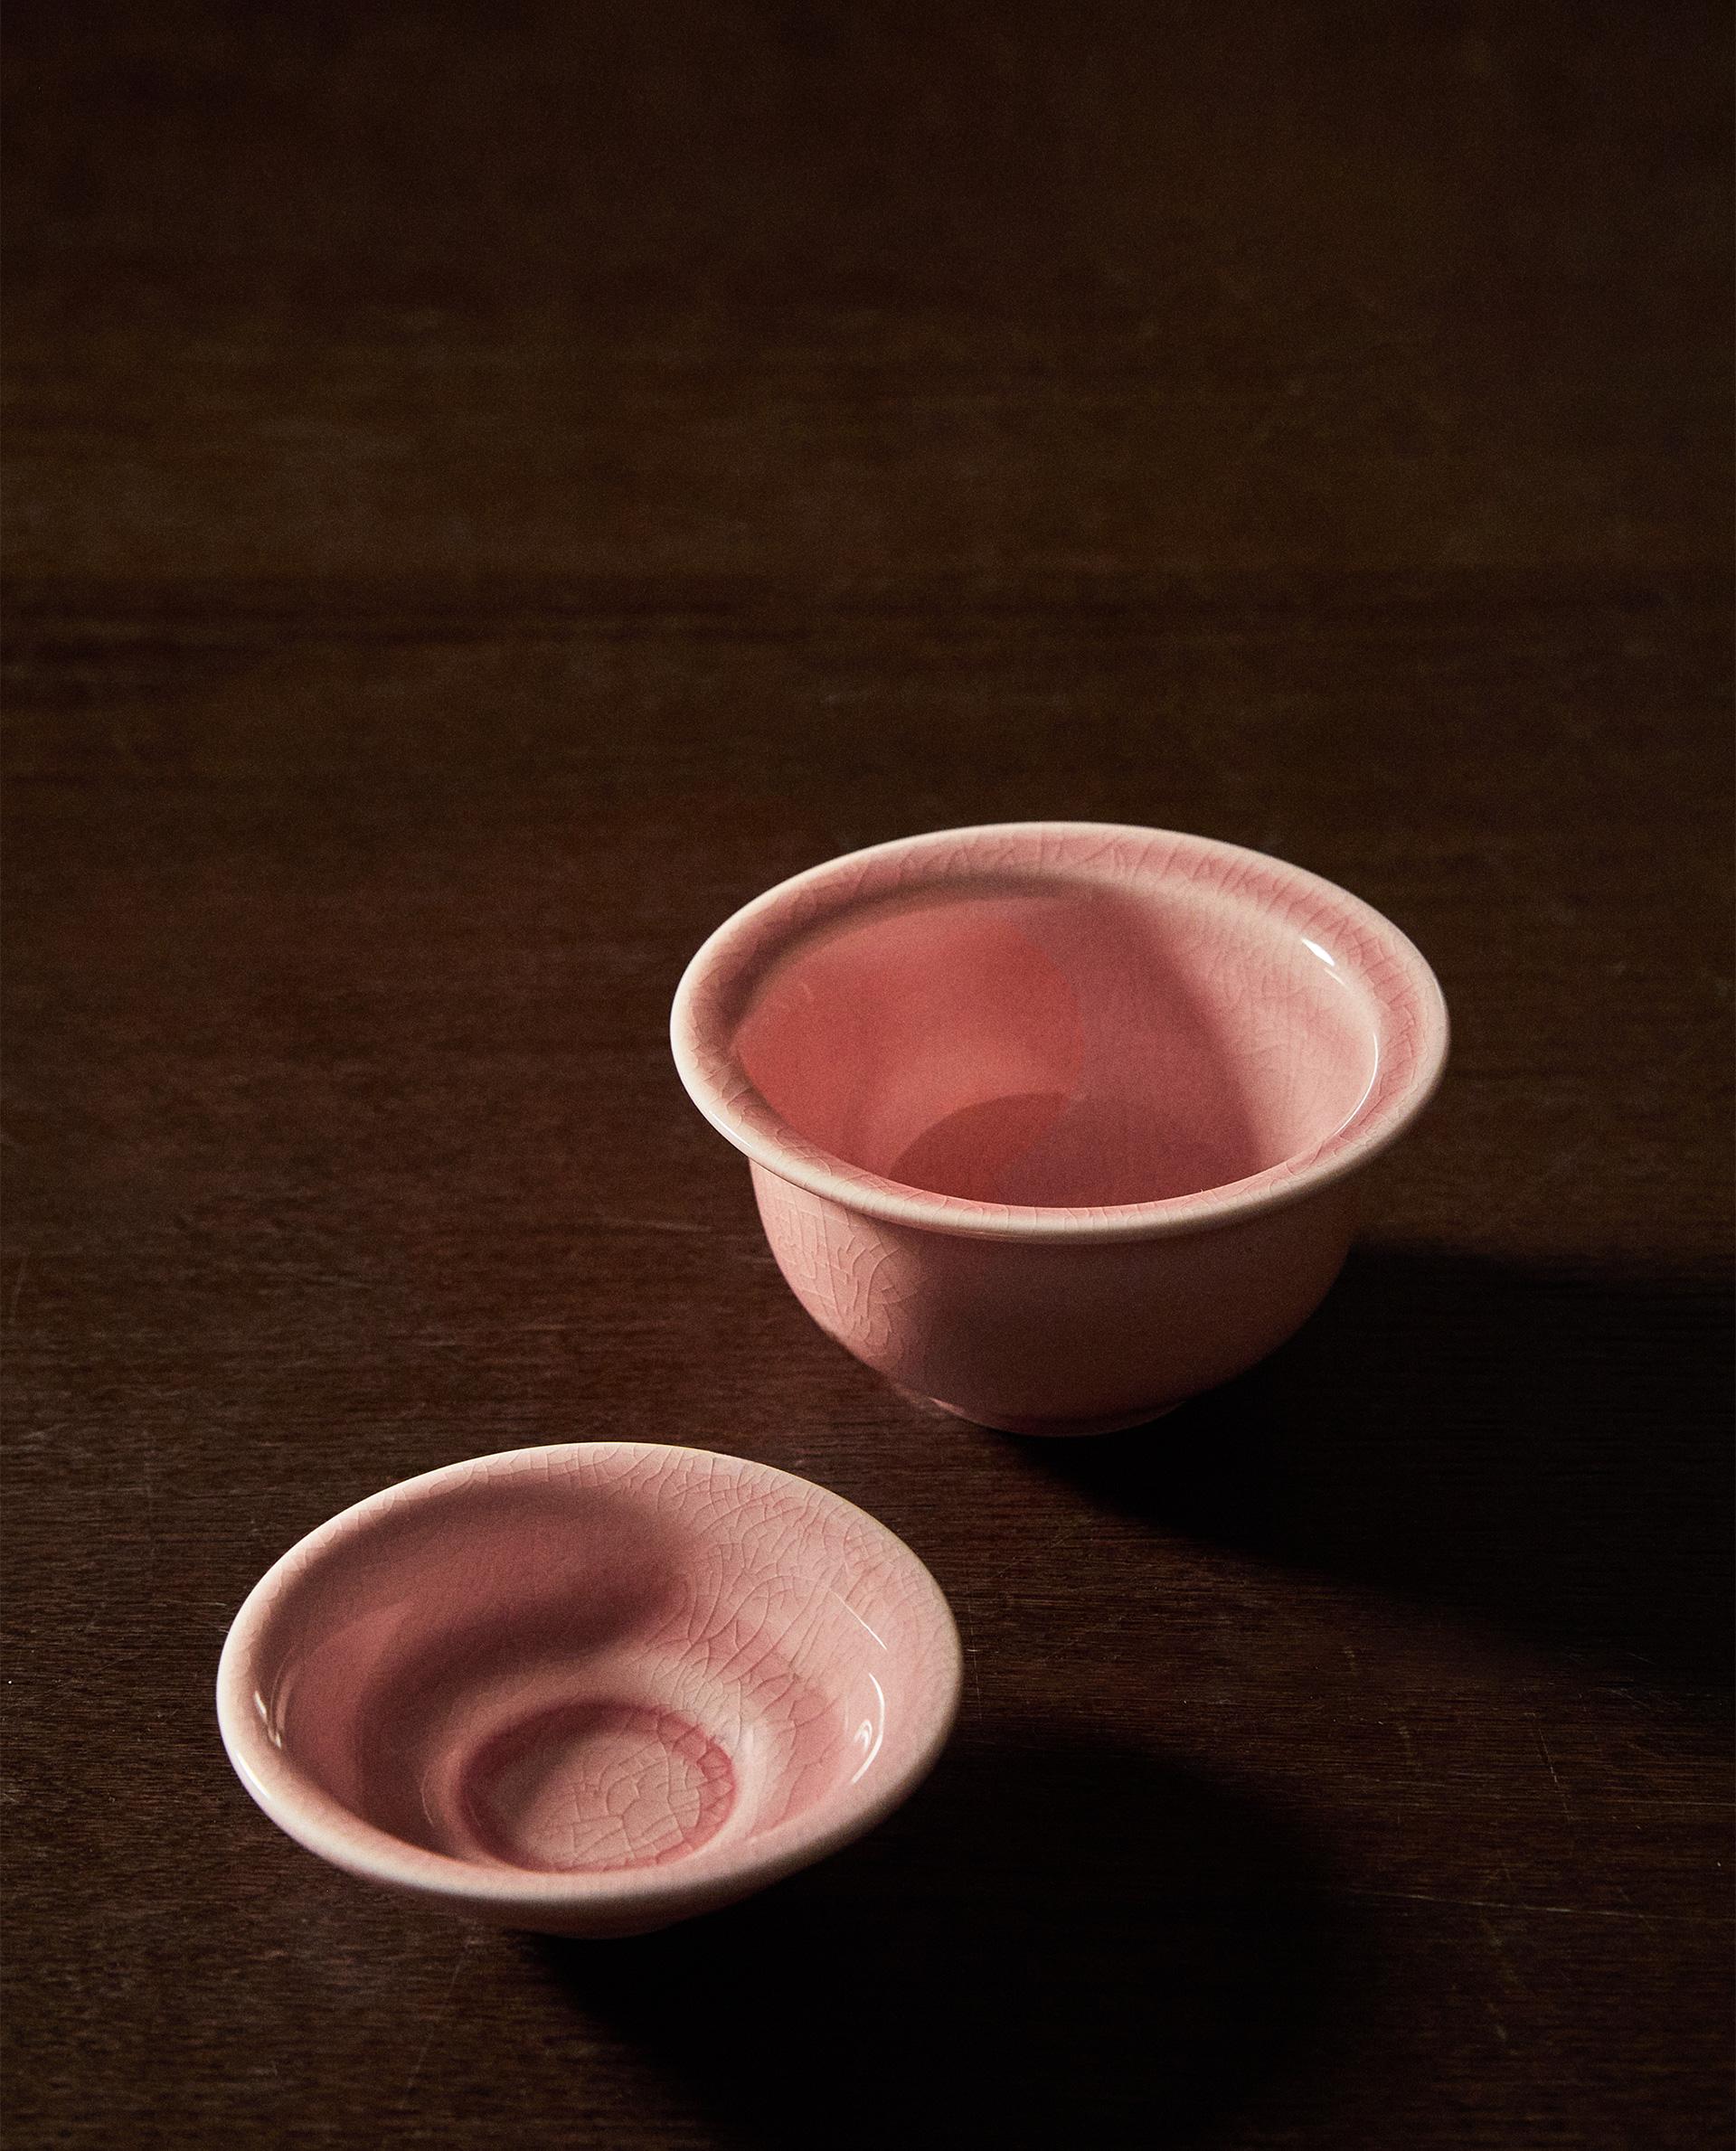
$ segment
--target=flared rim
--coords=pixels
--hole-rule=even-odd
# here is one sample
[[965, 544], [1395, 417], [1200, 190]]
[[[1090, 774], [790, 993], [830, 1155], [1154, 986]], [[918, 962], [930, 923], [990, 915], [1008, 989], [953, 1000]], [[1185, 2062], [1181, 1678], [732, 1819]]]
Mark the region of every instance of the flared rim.
[[[1322, 877], [1259, 852], [1186, 833], [1096, 823], [1027, 822], [948, 829], [893, 841], [834, 858], [782, 882], [732, 914], [699, 948], [679, 981], [671, 1014], [671, 1046], [681, 1080], [702, 1113], [739, 1151], [781, 1179], [882, 1222], [976, 1237], [1061, 1243], [1147, 1239], [1213, 1228], [1296, 1201], [1362, 1167], [1398, 1137], [1428, 1103], [1444, 1071], [1448, 1042], [1448, 1012], [1434, 973], [1410, 939], [1373, 908]], [[1319, 1143], [1249, 1177], [1184, 1194], [1128, 1204], [1059, 1207], [994, 1203], [916, 1188], [863, 1169], [813, 1143], [785, 1121], [750, 1081], [732, 1049], [732, 1035], [757, 985], [775, 960], [816, 927], [896, 894], [1009, 878], [1149, 887], [1184, 880], [1195, 893], [1281, 920], [1354, 975], [1375, 1017], [1376, 1068], [1365, 1094], [1349, 1117]]]
[[[909, 1797], [936, 1763], [956, 1721], [962, 1686], [962, 1651], [950, 1608], [925, 1564], [889, 1527], [831, 1490], [766, 1463], [681, 1446], [620, 1441], [554, 1445], [508, 1451], [454, 1463], [381, 1490], [331, 1518], [288, 1551], [256, 1584], [234, 1618], [221, 1656], [216, 1693], [218, 1723], [229, 1759], [250, 1796], [286, 1834], [329, 1863], [362, 1880], [521, 1924], [569, 1920], [593, 1910], [601, 1919], [675, 1920], [715, 1900], [731, 1901], [812, 1863], [873, 1828]], [[273, 1741], [260, 1701], [263, 1647], [278, 1599], [337, 1550], [387, 1514], [439, 1498], [485, 1474], [490, 1484], [518, 1474], [543, 1476], [575, 1460], [639, 1462], [658, 1458], [728, 1465], [749, 1484], [793, 1492], [860, 1523], [920, 1590], [925, 1632], [934, 1635], [941, 1675], [924, 1696], [903, 1759], [877, 1780], [866, 1780], [848, 1802], [835, 1802], [737, 1844], [702, 1849], [669, 1866], [552, 1873], [496, 1869], [422, 1848], [375, 1826], [328, 1793]]]

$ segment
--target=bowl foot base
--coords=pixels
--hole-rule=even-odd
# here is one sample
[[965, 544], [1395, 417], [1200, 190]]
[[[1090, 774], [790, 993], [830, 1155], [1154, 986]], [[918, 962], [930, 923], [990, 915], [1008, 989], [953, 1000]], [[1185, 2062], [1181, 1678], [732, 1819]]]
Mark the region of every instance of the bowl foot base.
[[1176, 1404], [1156, 1409], [1145, 1408], [1129, 1412], [1094, 1419], [1070, 1420], [987, 1416], [945, 1402], [939, 1399], [930, 1399], [940, 1410], [968, 1422], [1022, 1436], [1042, 1438], [1069, 1438], [1111, 1433], [1146, 1424], [1165, 1417], [1180, 1407]]

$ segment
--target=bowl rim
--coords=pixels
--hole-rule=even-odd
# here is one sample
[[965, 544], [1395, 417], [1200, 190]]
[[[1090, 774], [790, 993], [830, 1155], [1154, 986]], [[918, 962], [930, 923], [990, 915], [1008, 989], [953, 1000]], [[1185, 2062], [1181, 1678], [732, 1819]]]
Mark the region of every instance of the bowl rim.
[[[1079, 821], [1027, 821], [945, 829], [892, 840], [832, 858], [780, 882], [734, 912], [707, 938], [684, 968], [673, 1001], [669, 1036], [677, 1071], [693, 1101], [713, 1127], [758, 1166], [819, 1197], [885, 1223], [978, 1238], [1067, 1243], [1147, 1240], [1217, 1228], [1295, 1203], [1361, 1168], [1398, 1138], [1429, 1103], [1443, 1075], [1450, 1040], [1447, 1007], [1433, 970], [1408, 936], [1372, 906], [1323, 877], [1263, 853], [1187, 832]], [[1216, 899], [1319, 930], [1302, 937], [1334, 967], [1346, 956], [1379, 1018], [1376, 1068], [1363, 1098], [1347, 1118], [1319, 1143], [1244, 1179], [1179, 1195], [1130, 1204], [1070, 1207], [1000, 1204], [921, 1190], [857, 1167], [798, 1134], [750, 1084], [729, 1040], [754, 980], [805, 932], [859, 908], [924, 887], [1009, 879], [1156, 883], [1173, 873]]]
[[[649, 1925], [734, 1900], [821, 1859], [874, 1827], [908, 1797], [932, 1769], [954, 1729], [962, 1696], [963, 1656], [957, 1624], [946, 1598], [925, 1564], [887, 1525], [831, 1489], [759, 1460], [683, 1445], [608, 1440], [527, 1447], [458, 1460], [378, 1490], [332, 1516], [289, 1548], [255, 1583], [232, 1620], [221, 1654], [216, 1685], [217, 1720], [228, 1758], [250, 1797], [285, 1833], [326, 1863], [366, 1882], [533, 1927], [539, 1917], [571, 1918], [592, 1910], [603, 1920], [645, 1915]], [[912, 1746], [898, 1768], [863, 1780], [863, 1790], [844, 1806], [830, 1801], [734, 1848], [704, 1846], [668, 1865], [561, 1873], [495, 1868], [419, 1847], [368, 1822], [326, 1790], [270, 1740], [257, 1693], [259, 1654], [279, 1597], [324, 1558], [388, 1512], [439, 1497], [467, 1484], [497, 1486], [505, 1476], [549, 1476], [551, 1465], [579, 1458], [629, 1461], [656, 1458], [727, 1464], [752, 1483], [794, 1490], [862, 1522], [924, 1595], [920, 1622], [939, 1641], [938, 1677], [925, 1688]]]

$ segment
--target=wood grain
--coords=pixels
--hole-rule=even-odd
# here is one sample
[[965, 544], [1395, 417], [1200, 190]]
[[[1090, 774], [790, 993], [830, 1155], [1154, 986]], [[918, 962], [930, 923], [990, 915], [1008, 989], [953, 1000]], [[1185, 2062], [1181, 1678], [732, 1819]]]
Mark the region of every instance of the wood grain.
[[[20, 9], [10, 24], [6, 1244], [10, 2142], [747, 2146], [940, 2139], [1049, 2145], [1703, 2147], [1730, 2141], [1727, 32], [1711, 8], [1134, 6], [221, 9], [192, 1], [145, 10]], [[848, 847], [924, 827], [1036, 815], [1191, 827], [1295, 858], [1388, 911], [1436, 962], [1456, 1018], [1455, 1067], [1424, 1127], [1383, 1169], [1364, 1249], [1310, 1328], [1262, 1370], [1151, 1432], [1042, 1448], [919, 1412], [814, 1332], [769, 1264], [740, 1162], [679, 1093], [664, 1034], [675, 978], [709, 928], [773, 879]], [[906, 1537], [950, 1595], [967, 1644], [967, 1716], [941, 1773], [875, 1837], [749, 1905], [657, 1938], [588, 1948], [428, 1924], [322, 1868], [265, 1825], [224, 1768], [210, 1693], [226, 1623], [269, 1561], [326, 1515], [392, 1479], [493, 1448], [609, 1435], [720, 1446], [819, 1478]]]

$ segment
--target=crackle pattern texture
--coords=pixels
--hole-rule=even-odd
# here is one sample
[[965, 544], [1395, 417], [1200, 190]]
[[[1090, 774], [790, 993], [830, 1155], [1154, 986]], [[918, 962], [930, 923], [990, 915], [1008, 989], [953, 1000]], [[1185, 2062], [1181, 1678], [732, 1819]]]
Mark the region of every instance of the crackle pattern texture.
[[888, 1812], [931, 1763], [957, 1706], [958, 1644], [946, 1604], [917, 1559], [882, 1527], [820, 1487], [737, 1458], [646, 1445], [598, 1444], [524, 1451], [463, 1465], [384, 1492], [309, 1536], [264, 1579], [239, 1617], [224, 1655], [219, 1704], [232, 1759], [257, 1798], [293, 1835], [354, 1871], [493, 1917], [576, 1933], [663, 1924], [800, 1863]]
[[1287, 863], [1194, 835], [1087, 824], [1028, 823], [941, 831], [894, 841], [811, 868], [749, 904], [712, 936], [683, 976], [671, 1021], [676, 1062], [699, 1108], [758, 1164], [872, 1216], [944, 1231], [1033, 1238], [1140, 1237], [1237, 1212], [1352, 1168], [1391, 1141], [1432, 1091], [1446, 1051], [1446, 1013], [1430, 969], [1406, 937], [1357, 898]]
[[690, 1854], [715, 1835], [734, 1805], [735, 1781], [727, 1750], [690, 1720], [670, 1709], [605, 1700], [552, 1707], [516, 1722], [467, 1759], [464, 1821], [446, 1841], [456, 1853], [480, 1849], [511, 1866], [571, 1873], [655, 1865]]
[[782, 1180], [756, 1164], [750, 1168], [760, 1217], [779, 1269], [807, 1312], [831, 1337], [892, 1381], [983, 1424], [1031, 1434], [1079, 1435], [1107, 1422], [1153, 1416], [1244, 1371], [1284, 1342], [1321, 1302], [1344, 1262], [1356, 1218], [1356, 1189], [1343, 1183], [1212, 1231], [1102, 1245], [1021, 1244], [885, 1223]]
[[[1730, 7], [1710, 1], [892, 0], [629, 4], [49, 0], [5, 19], [5, 617], [0, 1284], [5, 1439], [0, 2143], [35, 2151], [1731, 2151], [1731, 1817]], [[1127, 1434], [1044, 1444], [988, 1432], [904, 1395], [816, 1329], [769, 1252], [743, 1158], [690, 1107], [669, 1060], [671, 995], [715, 925], [790, 874], [909, 832], [1041, 818], [1206, 832], [1354, 890], [1424, 950], [1453, 1010], [1453, 1067], [1423, 1121], [1364, 1177], [1359, 1240], [1316, 1316], [1258, 1368]], [[639, 1939], [563, 1944], [430, 1915], [314, 1857], [260, 1816], [216, 1739], [210, 1675], [237, 1608], [281, 1550], [373, 1490], [490, 1451], [624, 1437], [748, 1455], [839, 1491], [917, 1551], [957, 1611], [967, 1665], [958, 1734], [918, 1793], [858, 1843], [732, 1907]], [[896, 1318], [904, 1256], [854, 1263], [833, 1220], [806, 1217], [813, 1292]], [[698, 1873], [702, 1848], [596, 1888]]]
[[1156, 1415], [1249, 1367], [1293, 1333], [1319, 1303], [1344, 1259], [1354, 1221], [1353, 1179], [1416, 1118], [1439, 1080], [1448, 1042], [1445, 1008], [1430, 968], [1404, 936], [1354, 897], [1284, 863], [1194, 835], [1085, 825], [1032, 824], [931, 833], [827, 863], [765, 893], [717, 930], [691, 962], [675, 996], [671, 1033], [682, 1078], [706, 1117], [750, 1156], [760, 1212], [780, 1270], [819, 1326], [873, 1368], [963, 1416], [1014, 1431], [1078, 1435]]

